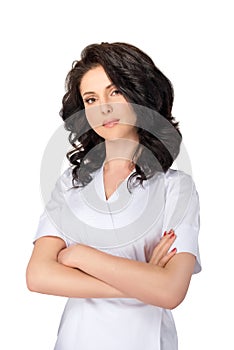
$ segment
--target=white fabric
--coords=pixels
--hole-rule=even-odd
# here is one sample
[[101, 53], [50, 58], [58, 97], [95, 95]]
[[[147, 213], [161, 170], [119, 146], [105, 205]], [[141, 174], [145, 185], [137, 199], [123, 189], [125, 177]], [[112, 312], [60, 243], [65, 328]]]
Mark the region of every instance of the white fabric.
[[[199, 221], [199, 199], [192, 177], [181, 171], [169, 169], [166, 174], [161, 173], [144, 182], [144, 187], [138, 186], [132, 189], [130, 194], [127, 188], [127, 181], [129, 177], [123, 182], [108, 200], [104, 197], [103, 166], [93, 174], [93, 181], [83, 188], [77, 189], [72, 189], [72, 178], [70, 169], [66, 170], [57, 182], [50, 201], [40, 219], [35, 239], [49, 235], [61, 237], [68, 246], [75, 243], [87, 244], [110, 254], [145, 262], [149, 261], [152, 252], [165, 230], [174, 229], [177, 237], [171, 249], [177, 247], [177, 253], [188, 252], [196, 256], [195, 274], [201, 270], [198, 243]], [[177, 336], [173, 318], [170, 311], [154, 306], [145, 304], [135, 299], [119, 298], [88, 299], [74, 298], [68, 300], [61, 321], [55, 350], [143, 350], [177, 350]]]

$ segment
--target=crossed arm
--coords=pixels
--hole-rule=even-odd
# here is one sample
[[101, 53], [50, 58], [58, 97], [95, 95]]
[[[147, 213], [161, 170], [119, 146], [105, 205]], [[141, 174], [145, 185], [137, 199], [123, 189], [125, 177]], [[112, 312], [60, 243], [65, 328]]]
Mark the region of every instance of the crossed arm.
[[192, 254], [186, 253], [167, 252], [176, 237], [170, 234], [166, 234], [155, 248], [151, 258], [149, 262], [141, 262], [111, 255], [85, 245], [79, 244], [65, 248], [65, 244], [60, 238], [47, 236], [41, 238], [36, 241], [33, 253], [27, 268], [27, 285], [30, 290], [42, 293], [71, 297], [84, 298], [135, 298], [147, 304], [151, 304], [161, 307], [170, 309], [174, 308], [181, 303], [186, 294], [194, 267], [195, 262], [195, 258]]

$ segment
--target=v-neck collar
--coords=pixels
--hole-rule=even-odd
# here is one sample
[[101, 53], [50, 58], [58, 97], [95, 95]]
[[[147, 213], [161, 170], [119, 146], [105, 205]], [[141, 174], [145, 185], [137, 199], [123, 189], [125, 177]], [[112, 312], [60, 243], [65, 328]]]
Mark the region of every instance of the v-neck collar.
[[131, 172], [119, 185], [116, 189], [111, 195], [108, 199], [106, 197], [104, 181], [104, 161], [102, 165], [100, 168], [97, 176], [99, 181], [98, 182], [100, 193], [101, 199], [107, 203], [110, 203], [116, 201], [119, 197], [120, 192], [123, 190], [128, 191], [127, 186], [127, 182], [130, 176], [134, 173], [136, 169], [134, 168]]

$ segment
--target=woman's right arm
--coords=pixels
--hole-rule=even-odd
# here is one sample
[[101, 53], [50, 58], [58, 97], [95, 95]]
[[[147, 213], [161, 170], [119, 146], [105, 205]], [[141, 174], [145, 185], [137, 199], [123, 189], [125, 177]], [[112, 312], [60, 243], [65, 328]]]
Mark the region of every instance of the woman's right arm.
[[38, 239], [35, 243], [32, 255], [28, 264], [26, 275], [27, 286], [30, 291], [46, 294], [69, 297], [80, 298], [128, 298], [128, 296], [106, 283], [94, 277], [87, 274], [80, 270], [65, 266], [59, 263], [57, 259], [59, 252], [66, 247], [65, 242], [59, 237], [46, 236]]

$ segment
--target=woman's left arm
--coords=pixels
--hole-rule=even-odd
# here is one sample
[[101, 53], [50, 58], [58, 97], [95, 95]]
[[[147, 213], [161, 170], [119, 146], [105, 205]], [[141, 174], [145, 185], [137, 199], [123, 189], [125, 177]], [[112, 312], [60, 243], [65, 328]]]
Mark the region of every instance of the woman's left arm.
[[148, 263], [132, 260], [125, 258], [111, 255], [86, 245], [78, 244], [62, 250], [58, 257], [58, 261], [63, 264], [77, 268], [111, 285], [127, 295], [131, 298], [135, 298], [147, 304], [150, 304], [168, 309], [172, 309], [179, 305], [183, 300], [187, 292], [195, 264], [195, 256], [189, 253], [181, 253], [173, 255], [164, 267]]

